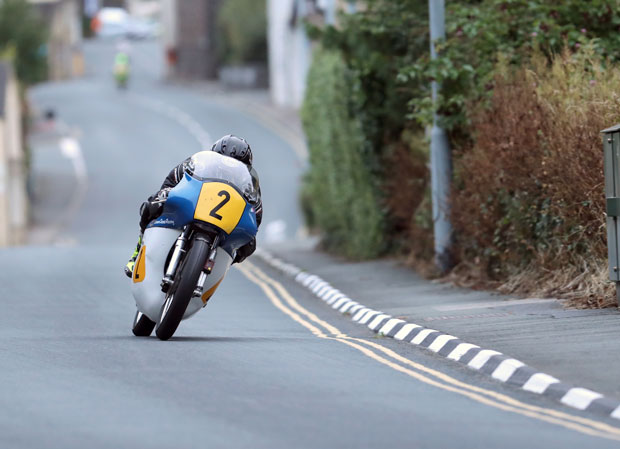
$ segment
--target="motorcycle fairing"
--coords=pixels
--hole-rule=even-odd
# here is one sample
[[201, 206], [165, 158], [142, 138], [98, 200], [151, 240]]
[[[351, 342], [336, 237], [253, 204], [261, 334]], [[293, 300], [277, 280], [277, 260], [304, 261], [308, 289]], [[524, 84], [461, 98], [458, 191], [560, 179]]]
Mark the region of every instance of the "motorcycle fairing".
[[164, 274], [165, 265], [170, 249], [175, 243], [181, 232], [178, 230], [162, 228], [151, 228], [146, 230], [143, 239], [142, 279], [138, 282], [134, 281], [132, 284], [132, 292], [137, 304], [138, 309], [153, 321], [157, 322], [161, 311], [161, 307], [165, 299], [165, 295], [161, 290], [160, 284]]
[[[138, 309], [153, 321], [157, 322], [161, 313], [161, 308], [165, 300], [165, 294], [161, 290], [160, 284], [164, 274], [165, 265], [169, 252], [182, 231], [161, 227], [151, 227], [145, 231], [143, 238], [144, 257], [143, 264], [144, 275], [140, 282], [132, 282], [132, 292]], [[225, 251], [218, 249], [213, 270], [206, 280], [203, 290], [203, 297], [193, 297], [190, 302], [182, 319], [188, 318], [202, 308], [208, 299], [215, 291], [225, 276], [233, 261], [232, 257]]]
[[[183, 179], [170, 191], [161, 216], [149, 224], [147, 229], [155, 227], [182, 230], [184, 226], [194, 221], [202, 221], [194, 219], [200, 195], [204, 183], [185, 173]], [[254, 208], [246, 201], [246, 205], [242, 215], [233, 231], [229, 235], [225, 231], [220, 232], [220, 245], [232, 258], [237, 249], [251, 241], [258, 230]], [[223, 182], [218, 179], [213, 182]]]

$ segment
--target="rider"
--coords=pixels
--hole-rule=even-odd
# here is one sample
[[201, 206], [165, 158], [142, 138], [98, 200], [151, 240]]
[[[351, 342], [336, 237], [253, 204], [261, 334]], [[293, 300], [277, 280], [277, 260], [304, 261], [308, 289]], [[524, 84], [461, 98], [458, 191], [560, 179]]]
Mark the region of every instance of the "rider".
[[[167, 198], [169, 191], [173, 188], [182, 180], [187, 164], [191, 160], [191, 156], [172, 169], [165, 179], [159, 191], [147, 199], [140, 207], [140, 233], [137, 246], [132, 256], [125, 267], [125, 273], [128, 277], [132, 276], [133, 269], [142, 243], [142, 236], [148, 224], [154, 219], [160, 216], [163, 211], [163, 204]], [[246, 140], [232, 135], [226, 135], [215, 142], [210, 150], [222, 155], [231, 157], [244, 163], [248, 167], [258, 194], [255, 201], [250, 204], [254, 207], [258, 226], [261, 222], [263, 213], [258, 174], [252, 166], [252, 150]], [[233, 263], [242, 262], [256, 250], [256, 241], [254, 237], [249, 243], [239, 248]]]

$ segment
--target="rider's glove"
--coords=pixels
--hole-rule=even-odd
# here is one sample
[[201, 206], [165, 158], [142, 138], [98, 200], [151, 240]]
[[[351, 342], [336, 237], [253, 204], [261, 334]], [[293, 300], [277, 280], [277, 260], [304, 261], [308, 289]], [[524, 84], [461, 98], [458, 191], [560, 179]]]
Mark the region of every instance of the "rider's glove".
[[156, 200], [161, 201], [166, 200], [168, 196], [171, 189], [172, 188], [164, 188], [158, 192], [156, 196]]

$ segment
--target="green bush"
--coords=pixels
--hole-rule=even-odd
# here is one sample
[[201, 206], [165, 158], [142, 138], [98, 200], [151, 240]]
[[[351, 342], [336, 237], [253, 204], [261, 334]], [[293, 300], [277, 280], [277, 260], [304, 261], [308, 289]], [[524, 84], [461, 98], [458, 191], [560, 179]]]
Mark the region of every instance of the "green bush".
[[[414, 246], [421, 254], [426, 252], [428, 239], [419, 239], [422, 220], [415, 219], [413, 215], [424, 216], [426, 208], [424, 200], [428, 192], [427, 143], [423, 137], [424, 129], [408, 116], [410, 96], [423, 95], [427, 88], [416, 81], [405, 83], [399, 81], [397, 76], [401, 68], [428, 52], [427, 17], [425, 4], [415, 1], [389, 2], [376, 0], [368, 2], [364, 10], [356, 14], [341, 15], [339, 28], [329, 27], [322, 29], [310, 27], [311, 34], [321, 41], [322, 47], [339, 55], [348, 78], [354, 80], [347, 89], [349, 101], [332, 104], [326, 95], [321, 95], [312, 101], [326, 101], [334, 107], [347, 107], [341, 113], [356, 118], [357, 136], [363, 144], [359, 148], [364, 167], [375, 190], [374, 195], [382, 214], [383, 241], [381, 247], [389, 251], [409, 251]], [[333, 146], [338, 135], [336, 130], [332, 136], [319, 135], [326, 145]], [[313, 132], [322, 132], [319, 128], [305, 128], [309, 138], [313, 138]]]
[[[427, 52], [410, 65], [401, 67], [399, 78], [402, 82], [417, 81], [427, 87], [431, 79], [440, 82], [442, 87], [439, 103], [443, 125], [450, 130], [468, 133], [466, 128], [470, 125], [468, 111], [471, 101], [488, 98], [494, 87], [494, 71], [500, 56], [514, 66], [518, 66], [527, 61], [533, 51], [541, 51], [550, 62], [552, 57], [566, 47], [575, 50], [593, 40], [597, 53], [605, 58], [620, 59], [620, 17], [617, 13], [618, 0], [596, 0], [585, 2], [581, 0], [471, 0], [458, 2], [447, 2], [446, 19], [446, 40], [438, 45], [439, 58], [432, 62]], [[425, 125], [430, 123], [434, 107], [428, 94], [410, 97], [411, 115]], [[384, 0], [374, 0], [381, 4]]]
[[267, 23], [266, 0], [225, 0], [219, 10], [217, 19], [218, 35], [217, 47], [220, 61], [226, 64], [263, 63], [267, 62]]
[[15, 65], [18, 79], [26, 84], [32, 84], [44, 80], [47, 75], [47, 62], [44, 47], [47, 37], [47, 30], [45, 24], [37, 15], [32, 6], [24, 0], [4, 0], [0, 5], [0, 53], [12, 59]]
[[371, 153], [365, 150], [368, 144], [362, 131], [360, 120], [355, 116], [359, 106], [354, 104], [355, 90], [359, 88], [359, 82], [347, 68], [339, 52], [318, 48], [315, 53], [313, 63], [308, 75], [308, 83], [302, 113], [302, 118], [308, 139], [311, 167], [306, 177], [304, 197], [308, 198], [313, 220], [324, 236], [324, 243], [327, 248], [352, 258], [361, 259], [376, 257], [384, 250], [383, 212], [378, 199], [378, 188], [369, 170], [368, 158]]
[[[603, 305], [608, 297], [607, 284], [602, 282], [605, 258], [604, 208], [599, 130], [620, 121], [619, 106], [620, 17], [617, 13], [617, 0], [470, 0], [446, 3], [446, 41], [436, 43], [439, 57], [431, 62], [429, 52], [428, 3], [415, 0], [366, 0], [364, 9], [354, 15], [341, 14], [338, 27], [309, 28], [324, 49], [318, 53], [309, 78], [309, 94], [304, 111], [305, 127], [311, 146], [333, 149], [355, 131], [360, 139], [359, 160], [374, 187], [374, 200], [380, 207], [384, 242], [376, 247], [409, 250], [415, 258], [432, 258], [432, 216], [430, 212], [427, 140], [422, 137], [436, 109], [449, 133], [455, 168], [452, 206], [458, 255], [461, 263], [457, 271], [477, 286], [481, 280], [492, 280], [511, 290], [580, 297], [583, 304]], [[329, 181], [320, 186], [314, 168], [306, 184], [305, 202], [311, 204], [310, 216], [329, 241], [345, 241], [341, 231], [344, 222], [326, 219], [344, 209], [337, 201], [323, 211], [316, 206], [334, 186]], [[328, 69], [319, 67], [321, 63], [348, 81], [338, 91], [327, 91]], [[431, 101], [430, 83], [434, 80], [442, 85], [437, 105]], [[343, 156], [332, 164], [339, 168], [354, 163]], [[330, 119], [320, 126], [310, 120], [312, 116]], [[337, 116], [347, 126], [335, 126]], [[347, 99], [332, 98], [337, 93]]]

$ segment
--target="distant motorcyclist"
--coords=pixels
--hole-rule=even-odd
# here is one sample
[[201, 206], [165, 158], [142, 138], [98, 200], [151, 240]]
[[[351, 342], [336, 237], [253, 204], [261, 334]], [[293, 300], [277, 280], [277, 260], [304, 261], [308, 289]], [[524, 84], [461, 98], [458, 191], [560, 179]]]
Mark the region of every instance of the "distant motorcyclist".
[[[172, 169], [165, 179], [158, 192], [148, 198], [140, 207], [140, 233], [136, 249], [125, 267], [125, 273], [128, 277], [132, 276], [133, 269], [142, 243], [142, 236], [148, 224], [162, 214], [169, 191], [181, 181], [188, 167], [191, 156]], [[230, 135], [226, 135], [215, 142], [210, 151], [233, 158], [247, 165], [258, 194], [255, 201], [251, 203], [255, 210], [257, 225], [261, 224], [263, 211], [258, 174], [252, 166], [253, 157], [251, 147], [245, 139]], [[238, 263], [243, 261], [256, 250], [256, 242], [255, 238], [239, 249], [233, 263]]]
[[125, 88], [128, 82], [130, 66], [130, 60], [128, 52], [124, 51], [120, 51], [115, 55], [114, 66], [114, 74], [117, 84], [119, 88]]

